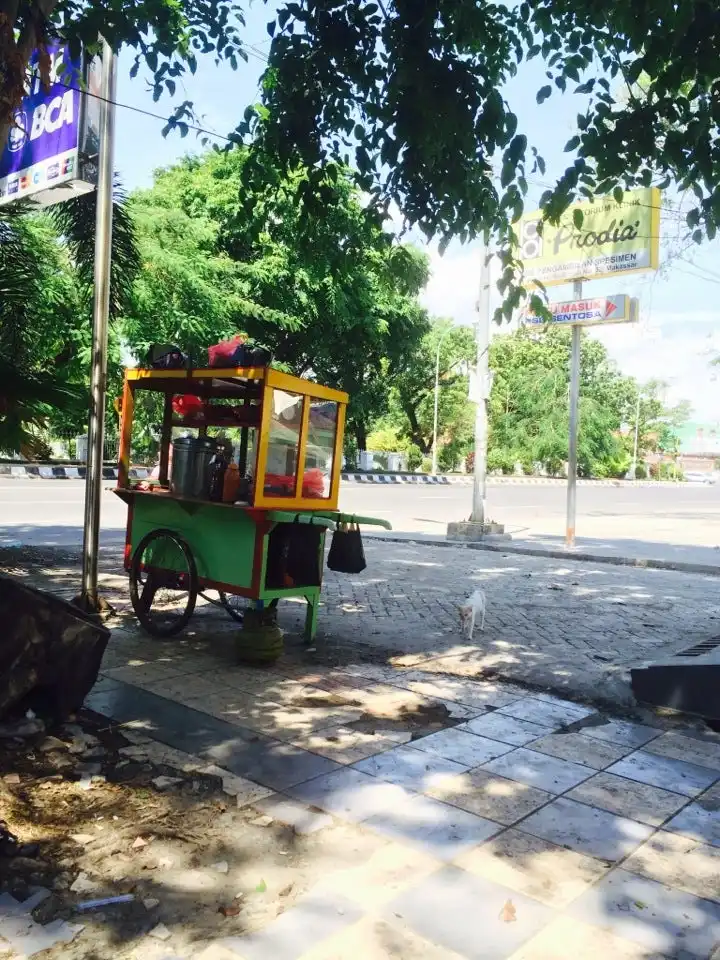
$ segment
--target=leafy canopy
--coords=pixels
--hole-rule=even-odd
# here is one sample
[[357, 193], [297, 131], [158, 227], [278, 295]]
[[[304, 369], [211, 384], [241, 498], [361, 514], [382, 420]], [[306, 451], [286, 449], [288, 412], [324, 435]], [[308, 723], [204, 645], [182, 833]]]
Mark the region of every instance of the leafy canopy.
[[158, 174], [153, 188], [134, 195], [132, 206], [144, 265], [123, 328], [126, 340], [140, 355], [151, 342], [177, 341], [200, 361], [207, 346], [241, 330], [273, 350], [276, 362], [296, 373], [345, 390], [351, 395], [350, 422], [364, 446], [364, 423], [381, 410], [385, 402], [386, 381], [426, 330], [427, 318], [416, 298], [428, 278], [427, 257], [412, 248], [395, 243], [367, 211], [347, 171], [337, 167], [325, 184], [325, 203], [318, 213], [297, 204], [297, 185], [308, 177], [301, 169], [284, 176], [270, 164], [257, 191], [240, 185], [248, 151], [237, 149], [188, 159]]
[[[578, 96], [577, 125], [566, 146], [568, 168], [542, 202], [548, 216], [556, 220], [574, 198], [641, 185], [676, 183], [696, 196], [686, 221], [697, 238], [715, 235], [720, 217], [720, 105], [717, 50], [720, 46], [720, 9], [711, 0], [616, 0], [612, 5], [591, 0], [523, 0], [507, 4], [486, 0], [282, 0], [267, 29], [272, 39], [261, 104], [249, 108], [233, 136], [237, 141], [254, 131], [258, 150], [281, 162], [285, 173], [304, 166], [311, 173], [294, 184], [305, 198], [320, 196], [337, 162], [353, 165], [381, 213], [395, 201], [408, 222], [443, 240], [495, 234], [504, 263], [505, 314], [518, 305], [523, 292], [514, 285], [511, 222], [522, 212], [529, 174], [545, 170], [502, 93], [525, 59], [542, 58], [548, 80], [535, 94], [539, 104], [563, 91]], [[56, 30], [73, 42], [95, 43], [100, 30], [115, 48], [128, 43], [153, 75], [154, 95], [174, 94], [178, 80], [205, 54], [235, 66], [244, 53], [242, 43], [243, 11], [235, 0], [140, 0], [132, 5], [108, 0], [0, 0], [0, 143], [21, 94], [23, 74], [30, 52]], [[168, 126], [186, 134], [192, 105], [185, 101], [177, 106]], [[247, 175], [268, 172], [264, 160]]]
[[[493, 338], [488, 361], [495, 377], [488, 406], [489, 424], [488, 469], [512, 473], [518, 463], [530, 474], [538, 463], [550, 473], [561, 473], [568, 454], [570, 330], [533, 327]], [[416, 465], [431, 452], [434, 405], [434, 381], [438, 344], [440, 348], [438, 439], [439, 463], [443, 469], [454, 469], [463, 456], [472, 453], [475, 406], [468, 399], [467, 365], [474, 362], [476, 346], [470, 329], [436, 319], [391, 386], [388, 413], [374, 423], [369, 449], [417, 452]], [[640, 460], [649, 452], [676, 453], [678, 439], [675, 429], [689, 417], [689, 405], [684, 402], [669, 408], [663, 398], [664, 385], [656, 380], [643, 385], [619, 372], [602, 343], [584, 335], [581, 356], [581, 387], [578, 461], [581, 476], [624, 476], [630, 465], [639, 398], [638, 447]]]
[[[714, 236], [720, 216], [720, 149], [717, 136], [720, 107], [717, 51], [720, 34], [720, 12], [716, 4], [694, 0], [656, 0], [652, 4], [623, 0], [608, 5], [589, 0], [527, 0], [509, 4], [478, 0], [346, 0], [286, 2], [268, 29], [273, 38], [264, 89], [264, 110], [252, 122], [265, 147], [290, 162], [298, 158], [315, 170], [329, 157], [352, 157], [365, 189], [373, 191], [379, 203], [397, 202], [409, 222], [420, 226], [428, 236], [471, 238], [488, 232], [496, 235], [505, 264], [506, 316], [519, 302], [522, 293], [512, 284], [511, 222], [522, 212], [528, 174], [545, 169], [503, 97], [503, 88], [525, 58], [543, 58], [548, 82], [536, 93], [539, 104], [565, 90], [579, 98], [576, 130], [566, 145], [569, 167], [542, 202], [548, 216], [556, 221], [573, 199], [640, 185], [677, 183], [695, 194], [697, 205], [688, 215], [688, 225]], [[633, 85], [641, 75], [647, 78], [642, 97]]]
[[[63, 435], [76, 433], [86, 427], [89, 374], [91, 363], [91, 324], [96, 194], [92, 192], [56, 206], [46, 213], [36, 213], [23, 204], [0, 208], [0, 450], [34, 457], [46, 453], [43, 432], [50, 427]], [[132, 284], [140, 263], [123, 190], [116, 184], [113, 212], [113, 268], [110, 281], [111, 313], [114, 320], [127, 306]], [[111, 376], [117, 377], [120, 355], [116, 326], [112, 326], [110, 342]]]

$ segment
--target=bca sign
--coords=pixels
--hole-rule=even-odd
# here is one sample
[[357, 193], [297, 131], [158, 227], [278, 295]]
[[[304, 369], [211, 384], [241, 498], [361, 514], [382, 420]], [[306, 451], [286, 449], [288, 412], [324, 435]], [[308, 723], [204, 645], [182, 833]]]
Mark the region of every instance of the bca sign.
[[[638, 300], [624, 295], [616, 295], [598, 298], [588, 298], [548, 304], [552, 324], [563, 325], [581, 325], [586, 326], [637, 321], [638, 315]], [[548, 321], [543, 317], [529, 312], [523, 320], [528, 324], [544, 324]]]
[[47, 45], [50, 65], [47, 85], [41, 80], [39, 68], [39, 52], [35, 52], [31, 58], [28, 84], [20, 107], [15, 113], [7, 141], [0, 153], [0, 205], [31, 197], [35, 203], [42, 204], [56, 202], [93, 188], [92, 177], [88, 177], [85, 169], [87, 156], [92, 156], [93, 147], [88, 141], [91, 116], [96, 108], [81, 91], [86, 75], [82, 56], [74, 59], [65, 45], [55, 43]]

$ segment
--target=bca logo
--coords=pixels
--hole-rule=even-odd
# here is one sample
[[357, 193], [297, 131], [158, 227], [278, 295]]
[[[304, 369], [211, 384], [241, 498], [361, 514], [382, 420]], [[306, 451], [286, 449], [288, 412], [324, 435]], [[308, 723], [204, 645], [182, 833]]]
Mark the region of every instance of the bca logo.
[[64, 95], [55, 97], [48, 104], [42, 103], [37, 106], [33, 114], [30, 136], [32, 142], [44, 134], [50, 134], [55, 132], [65, 125], [72, 124], [74, 112], [73, 91], [69, 89]]
[[8, 147], [11, 153], [18, 152], [23, 148], [28, 138], [28, 122], [27, 117], [24, 111], [18, 111], [14, 114], [13, 121], [13, 125], [8, 136]]

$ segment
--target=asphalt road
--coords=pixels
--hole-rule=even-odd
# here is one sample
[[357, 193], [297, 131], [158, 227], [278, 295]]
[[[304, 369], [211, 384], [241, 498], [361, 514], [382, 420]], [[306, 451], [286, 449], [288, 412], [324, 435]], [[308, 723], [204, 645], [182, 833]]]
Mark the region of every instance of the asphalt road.
[[[720, 544], [720, 486], [681, 485], [676, 487], [578, 487], [577, 535], [595, 541], [626, 541], [714, 547]], [[18, 539], [24, 543], [69, 545], [81, 543], [82, 531], [84, 483], [71, 480], [0, 480], [0, 543]], [[467, 518], [471, 508], [470, 486], [387, 486], [343, 484], [340, 503], [342, 509], [391, 521], [394, 532], [444, 536], [447, 522]], [[563, 486], [489, 484], [488, 511], [490, 517], [503, 523], [515, 539], [561, 539], [565, 529], [565, 490]], [[104, 543], [123, 542], [126, 506], [108, 489], [103, 496], [102, 533]]]

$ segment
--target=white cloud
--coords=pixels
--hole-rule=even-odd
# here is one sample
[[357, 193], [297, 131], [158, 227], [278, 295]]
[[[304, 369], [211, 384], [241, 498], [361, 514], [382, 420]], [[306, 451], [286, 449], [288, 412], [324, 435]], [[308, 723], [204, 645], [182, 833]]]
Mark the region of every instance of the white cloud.
[[710, 366], [711, 358], [720, 353], [720, 311], [680, 312], [668, 312], [654, 311], [652, 316], [643, 318], [637, 325], [620, 325], [594, 329], [591, 334], [604, 343], [622, 371], [635, 377], [642, 382], [652, 379], [666, 380], [669, 384], [668, 401], [674, 403], [686, 398], [693, 404], [695, 418], [702, 420], [716, 420], [720, 411], [720, 369]]
[[479, 290], [480, 254], [481, 248], [477, 245], [458, 248], [441, 256], [435, 246], [426, 248], [430, 258], [431, 278], [421, 298], [424, 305], [432, 315], [449, 318], [458, 324], [469, 325], [476, 323], [476, 306]]

